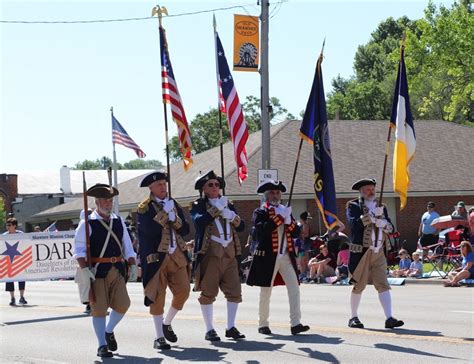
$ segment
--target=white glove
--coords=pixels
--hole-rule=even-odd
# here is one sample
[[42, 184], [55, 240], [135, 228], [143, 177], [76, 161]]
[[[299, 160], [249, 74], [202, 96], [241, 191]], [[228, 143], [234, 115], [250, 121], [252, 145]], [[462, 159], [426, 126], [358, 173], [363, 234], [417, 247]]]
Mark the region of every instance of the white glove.
[[163, 210], [167, 213], [168, 213], [172, 210], [174, 209], [174, 200], [167, 200], [164, 205], [163, 208]]
[[275, 208], [275, 210], [276, 214], [282, 216], [284, 219], [286, 215], [286, 209], [287, 209], [284, 205], [280, 205]]
[[94, 282], [95, 278], [95, 274], [91, 271], [89, 267], [85, 267], [81, 269], [81, 274], [84, 281], [85, 282], [89, 281], [91, 278]]
[[291, 224], [292, 219], [291, 216], [292, 210], [291, 206], [287, 207], [286, 208], [284, 217], [285, 219], [284, 223], [288, 225]]
[[382, 228], [386, 227], [388, 223], [387, 220], [383, 219], [376, 219], [375, 225], [377, 226], [375, 227]]
[[174, 210], [170, 210], [168, 213], [168, 220], [172, 222], [175, 222], [176, 220], [176, 214]]
[[137, 280], [138, 272], [138, 268], [136, 264], [132, 264], [134, 265], [129, 265], [129, 276], [128, 280], [134, 282]]
[[215, 207], [220, 211], [227, 207], [228, 202], [227, 197], [224, 196], [220, 198], [215, 202]]
[[371, 216], [370, 215], [370, 219], [372, 224], [376, 224], [377, 219], [375, 217]]
[[221, 216], [225, 219], [231, 221], [235, 218], [236, 214], [235, 212], [227, 208], [224, 208], [221, 213]]
[[381, 205], [380, 207], [376, 207], [373, 211], [374, 215], [377, 217], [379, 217], [383, 215], [384, 213], [384, 209]]

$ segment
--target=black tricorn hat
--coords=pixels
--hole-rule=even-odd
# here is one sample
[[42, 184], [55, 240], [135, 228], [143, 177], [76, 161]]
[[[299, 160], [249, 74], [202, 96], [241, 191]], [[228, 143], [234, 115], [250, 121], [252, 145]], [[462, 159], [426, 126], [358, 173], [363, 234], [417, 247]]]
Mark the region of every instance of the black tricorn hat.
[[108, 186], [110, 185], [98, 183], [91, 187], [87, 190], [87, 196], [98, 198], [111, 198], [115, 196], [119, 195], [119, 191], [114, 187]]
[[265, 179], [257, 188], [257, 193], [263, 193], [270, 190], [280, 190], [283, 194], [287, 189], [285, 185], [284, 185], [282, 181], [278, 181], [270, 179]]
[[352, 186], [352, 190], [356, 190], [357, 191], [362, 187], [367, 185], [371, 185], [375, 186], [376, 184], [376, 180], [373, 178], [366, 178], [356, 181]]
[[147, 175], [142, 179], [140, 183], [140, 187], [147, 187], [154, 182], [160, 180], [166, 180], [168, 183], [168, 176], [166, 172], [162, 170], [158, 170], [160, 171], [155, 171]]
[[225, 180], [221, 177], [217, 176], [213, 170], [211, 170], [204, 174], [201, 174], [196, 178], [195, 183], [195, 189], [197, 190], [201, 190], [205, 183], [210, 180], [212, 179], [216, 179], [220, 184], [220, 189], [223, 189], [225, 186]]

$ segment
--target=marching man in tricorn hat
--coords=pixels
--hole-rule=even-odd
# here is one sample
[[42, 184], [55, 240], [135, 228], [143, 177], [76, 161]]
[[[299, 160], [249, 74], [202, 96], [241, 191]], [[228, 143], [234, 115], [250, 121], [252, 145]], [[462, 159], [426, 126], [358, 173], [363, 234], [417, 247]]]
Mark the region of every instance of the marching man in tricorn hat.
[[300, 294], [293, 238], [298, 237], [299, 229], [292, 215], [291, 207], [287, 207], [281, 204], [281, 194], [286, 192], [286, 187], [281, 181], [265, 180], [257, 187], [257, 193], [263, 193], [265, 197], [265, 203], [253, 212], [253, 223], [256, 231], [257, 241], [257, 246], [254, 254], [247, 281], [248, 286], [261, 286], [259, 305], [259, 327], [258, 332], [265, 335], [270, 335], [271, 331], [269, 327], [270, 301], [273, 286], [286, 284], [290, 307], [290, 317], [291, 333], [295, 335], [309, 330], [309, 326], [301, 324]]
[[[156, 171], [145, 176], [140, 183], [140, 187], [148, 187], [150, 191], [150, 196], [138, 205], [138, 221], [139, 253], [141, 262], [145, 301], [145, 305], [150, 307], [150, 313], [153, 317], [156, 336], [153, 348], [165, 350], [171, 348], [167, 341], [176, 342], [177, 337], [172, 328], [171, 323], [176, 314], [182, 309], [190, 294], [190, 276], [186, 245], [183, 237], [189, 233], [189, 225], [186, 221], [182, 207], [173, 199], [168, 197], [168, 175], [163, 171]], [[166, 292], [168, 286], [173, 294], [171, 305], [165, 317], [163, 318]]]
[[213, 325], [213, 304], [220, 288], [227, 300], [227, 326], [225, 336], [229, 338], [238, 339], [246, 338], [235, 326], [235, 321], [238, 305], [242, 301], [239, 271], [239, 263], [241, 255], [241, 247], [237, 232], [244, 231], [244, 225], [232, 204], [228, 202], [227, 197], [220, 195], [220, 191], [225, 185], [224, 179], [218, 176], [212, 170], [207, 173], [201, 175], [196, 179], [195, 188], [200, 191], [201, 197], [193, 203], [191, 214], [196, 229], [195, 246], [196, 259], [194, 268], [195, 274], [195, 290], [201, 292], [199, 300], [206, 327], [205, 339], [211, 341], [221, 341]]
[[353, 184], [352, 189], [359, 192], [359, 198], [348, 202], [346, 208], [346, 213], [351, 231], [350, 244], [349, 270], [351, 275], [351, 281], [354, 285], [351, 295], [350, 303], [351, 307], [351, 317], [347, 326], [354, 328], [363, 328], [364, 326], [358, 317], [358, 309], [363, 291], [368, 283], [372, 283], [378, 292], [380, 301], [386, 317], [385, 328], [395, 328], [401, 326], [405, 323], [392, 317], [392, 307], [390, 291], [390, 286], [387, 279], [387, 268], [385, 251], [389, 246], [388, 234], [392, 232], [394, 228], [390, 220], [385, 206], [377, 206], [377, 201], [375, 197], [375, 179], [361, 179]]
[[[87, 196], [95, 197], [96, 209], [88, 216], [90, 247], [92, 269], [88, 268], [87, 255], [86, 224], [82, 218], [76, 230], [75, 241], [75, 256], [81, 269], [78, 274], [82, 276], [82, 281], [93, 281], [91, 288], [95, 296], [95, 302], [90, 302], [93, 326], [99, 345], [97, 356], [102, 357], [113, 357], [112, 351], [116, 351], [118, 347], [113, 330], [126, 313], [130, 305], [130, 300], [126, 287], [126, 271], [125, 260], [129, 265], [129, 279], [133, 281], [137, 279], [137, 268], [135, 264], [136, 255], [133, 249], [132, 243], [123, 220], [112, 212], [113, 204], [113, 197], [119, 194], [117, 189], [105, 184], [96, 184], [87, 190]], [[108, 307], [112, 308], [107, 324], [106, 319]]]

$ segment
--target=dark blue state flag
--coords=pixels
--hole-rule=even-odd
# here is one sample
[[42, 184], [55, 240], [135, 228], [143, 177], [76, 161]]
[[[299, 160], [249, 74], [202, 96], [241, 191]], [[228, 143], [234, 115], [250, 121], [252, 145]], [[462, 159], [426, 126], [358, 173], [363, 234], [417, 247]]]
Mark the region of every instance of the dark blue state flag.
[[317, 62], [316, 70], [311, 91], [300, 130], [300, 136], [313, 146], [314, 171], [313, 182], [316, 203], [321, 213], [326, 228], [331, 229], [335, 227], [338, 223], [336, 207], [336, 195], [331, 153], [328, 123], [321, 65], [322, 61], [322, 53]]

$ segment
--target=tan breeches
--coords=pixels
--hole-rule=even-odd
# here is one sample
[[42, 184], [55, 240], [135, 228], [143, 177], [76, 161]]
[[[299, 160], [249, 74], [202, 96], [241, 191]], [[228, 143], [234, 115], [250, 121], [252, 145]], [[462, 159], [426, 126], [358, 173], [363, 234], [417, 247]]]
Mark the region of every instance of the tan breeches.
[[353, 292], [359, 294], [366, 288], [367, 284], [373, 284], [377, 291], [381, 293], [390, 289], [390, 286], [387, 279], [387, 269], [386, 258], [383, 249], [380, 249], [378, 253], [374, 253], [373, 249], [368, 249], [361, 259], [356, 269], [352, 275], [352, 279], [356, 282], [353, 288]]
[[97, 278], [92, 283], [92, 288], [94, 292], [96, 300], [94, 303], [91, 303], [91, 311], [93, 317], [105, 317], [107, 314], [107, 310], [109, 307], [121, 314], [125, 314], [130, 306], [130, 299], [127, 292], [125, 279], [115, 267], [112, 267], [109, 271], [105, 278]]

